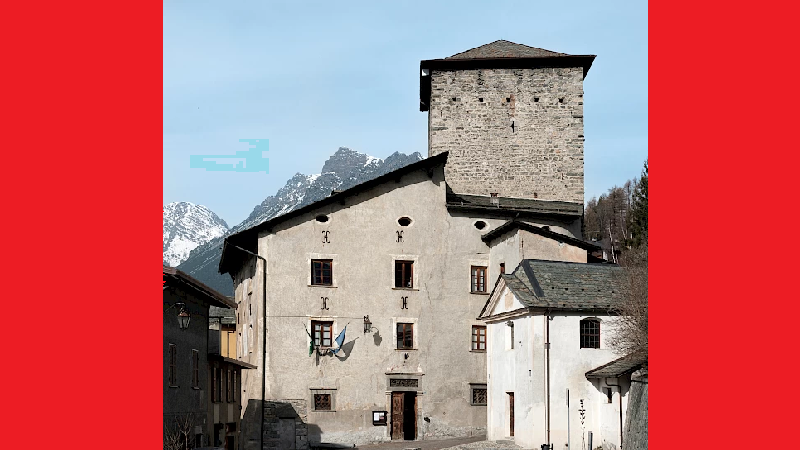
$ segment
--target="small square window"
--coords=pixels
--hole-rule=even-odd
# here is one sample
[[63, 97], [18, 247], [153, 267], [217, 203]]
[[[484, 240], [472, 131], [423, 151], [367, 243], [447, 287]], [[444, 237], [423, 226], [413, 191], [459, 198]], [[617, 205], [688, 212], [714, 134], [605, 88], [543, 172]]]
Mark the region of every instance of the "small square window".
[[312, 272], [312, 285], [332, 286], [332, 260], [328, 259], [324, 260], [320, 259], [321, 260], [312, 260], [311, 268]]
[[314, 410], [319, 411], [328, 411], [332, 410], [331, 405], [331, 394], [314, 394]]
[[476, 292], [485, 293], [487, 289], [486, 284], [486, 277], [487, 267], [483, 266], [471, 266], [471, 291]]
[[397, 323], [397, 349], [413, 349], [413, 323]]
[[471, 347], [473, 351], [486, 351], [486, 326], [472, 325], [472, 343]]
[[333, 322], [329, 321], [312, 321], [312, 326], [314, 342], [315, 347], [331, 347], [332, 337], [332, 328]]
[[485, 384], [476, 384], [471, 386], [471, 405], [487, 405], [487, 388]]
[[395, 261], [395, 288], [413, 288], [413, 261]]

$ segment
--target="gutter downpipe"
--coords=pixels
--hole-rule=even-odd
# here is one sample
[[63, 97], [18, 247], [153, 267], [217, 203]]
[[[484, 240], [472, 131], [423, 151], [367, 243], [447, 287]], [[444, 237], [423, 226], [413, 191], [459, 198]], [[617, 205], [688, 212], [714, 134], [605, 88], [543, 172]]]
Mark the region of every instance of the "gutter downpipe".
[[623, 431], [624, 423], [623, 425], [622, 399], [622, 395], [621, 388], [619, 384], [619, 378], [616, 378], [618, 384], [614, 385], [608, 383], [608, 379], [612, 377], [606, 377], [605, 382], [607, 386], [611, 386], [618, 387], [619, 401], [619, 405], [620, 427], [620, 448], [622, 448], [623, 442]]
[[546, 363], [545, 361], [546, 369], [545, 379], [546, 415], [546, 443], [549, 449], [550, 443], [550, 415], [551, 417], [550, 408], [550, 350], [549, 331], [550, 311], [547, 309], [545, 316], [545, 343]]
[[232, 246], [261, 260], [262, 260], [263, 277], [262, 288], [262, 305], [263, 327], [261, 331], [262, 337], [262, 403], [260, 407], [261, 411], [260, 430], [260, 444], [259, 448], [263, 450], [264, 424], [265, 391], [266, 359], [266, 283], [267, 279], [266, 268], [266, 259], [257, 254], [238, 246], [230, 243], [227, 238], [223, 241], [228, 245]]

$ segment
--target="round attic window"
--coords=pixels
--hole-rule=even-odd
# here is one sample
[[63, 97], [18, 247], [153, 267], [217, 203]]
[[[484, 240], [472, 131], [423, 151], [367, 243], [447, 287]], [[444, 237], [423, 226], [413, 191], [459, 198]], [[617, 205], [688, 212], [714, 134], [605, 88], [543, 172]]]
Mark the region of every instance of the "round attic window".
[[326, 215], [317, 215], [315, 219], [319, 222], [327, 222], [329, 219], [330, 218]]
[[474, 224], [475, 228], [479, 229], [477, 230], [481, 230], [483, 229], [487, 226], [486, 222], [482, 221], [476, 221]]
[[411, 224], [412, 220], [408, 217], [402, 217], [398, 219], [398, 224], [403, 227], [408, 226]]

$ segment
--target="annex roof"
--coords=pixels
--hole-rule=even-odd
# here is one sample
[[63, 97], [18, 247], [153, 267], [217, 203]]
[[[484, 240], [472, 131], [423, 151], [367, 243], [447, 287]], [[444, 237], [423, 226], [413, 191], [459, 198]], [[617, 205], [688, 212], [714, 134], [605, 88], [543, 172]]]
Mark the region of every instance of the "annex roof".
[[420, 66], [420, 112], [429, 110], [431, 89], [430, 80], [430, 72], [434, 70], [457, 70], [507, 68], [567, 67], [582, 67], [584, 79], [596, 55], [572, 55], [519, 44], [504, 40], [498, 40], [448, 57], [421, 61]]
[[549, 230], [549, 228], [536, 226], [517, 220], [511, 220], [483, 235], [481, 239], [488, 244], [489, 244], [507, 232], [512, 230], [519, 229], [525, 230], [551, 239], [590, 251], [595, 251], [600, 250], [600, 247], [594, 244], [559, 233]]
[[194, 291], [211, 306], [215, 306], [225, 308], [236, 308], [236, 304], [227, 297], [184, 272], [173, 267], [163, 266], [163, 278], [166, 283], [165, 286], [172, 285], [181, 285], [186, 286]]
[[642, 355], [638, 354], [629, 354], [593, 369], [585, 373], [587, 378], [594, 378], [617, 377], [628, 374], [647, 366], [648, 359], [646, 354]]
[[438, 166], [442, 166], [446, 163], [449, 152], [443, 152], [439, 154], [405, 166], [342, 191], [335, 191], [329, 196], [323, 199], [261, 223], [257, 225], [232, 235], [227, 238], [224, 244], [219, 266], [219, 273], [227, 273], [229, 269], [226, 262], [226, 257], [230, 256], [229, 243], [248, 249], [255, 253], [255, 241], [260, 231], [269, 230], [280, 223], [313, 211], [324, 206], [335, 203], [343, 203], [345, 199], [385, 183], [394, 183], [404, 175], [419, 170], [426, 170], [432, 177], [432, 169]]
[[625, 279], [623, 269], [617, 265], [605, 263], [579, 263], [525, 259], [510, 274], [501, 274], [495, 287], [479, 316], [483, 318], [493, 300], [497, 298], [495, 294], [501, 279], [523, 305], [529, 308], [580, 311], [611, 311], [617, 301], [624, 295]]

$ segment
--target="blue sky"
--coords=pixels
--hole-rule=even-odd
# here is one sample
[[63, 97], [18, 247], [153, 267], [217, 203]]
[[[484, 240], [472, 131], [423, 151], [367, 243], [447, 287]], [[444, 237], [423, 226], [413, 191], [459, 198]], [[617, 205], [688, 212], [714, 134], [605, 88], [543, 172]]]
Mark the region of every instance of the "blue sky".
[[[185, 201], [205, 205], [233, 226], [244, 220], [258, 203], [278, 190], [294, 173], [318, 174], [325, 160], [341, 146], [383, 158], [395, 152], [427, 154], [427, 112], [419, 112], [419, 60], [444, 57], [500, 39], [565, 53], [598, 55], [585, 81], [585, 178], [586, 200], [639, 175], [647, 155], [647, 2], [606, 1], [391, 1], [256, 1], [216, 2], [164, 0], [163, 89], [163, 202]], [[190, 154], [231, 154], [251, 148], [239, 139], [269, 139], [269, 173], [210, 171], [190, 167]]]

